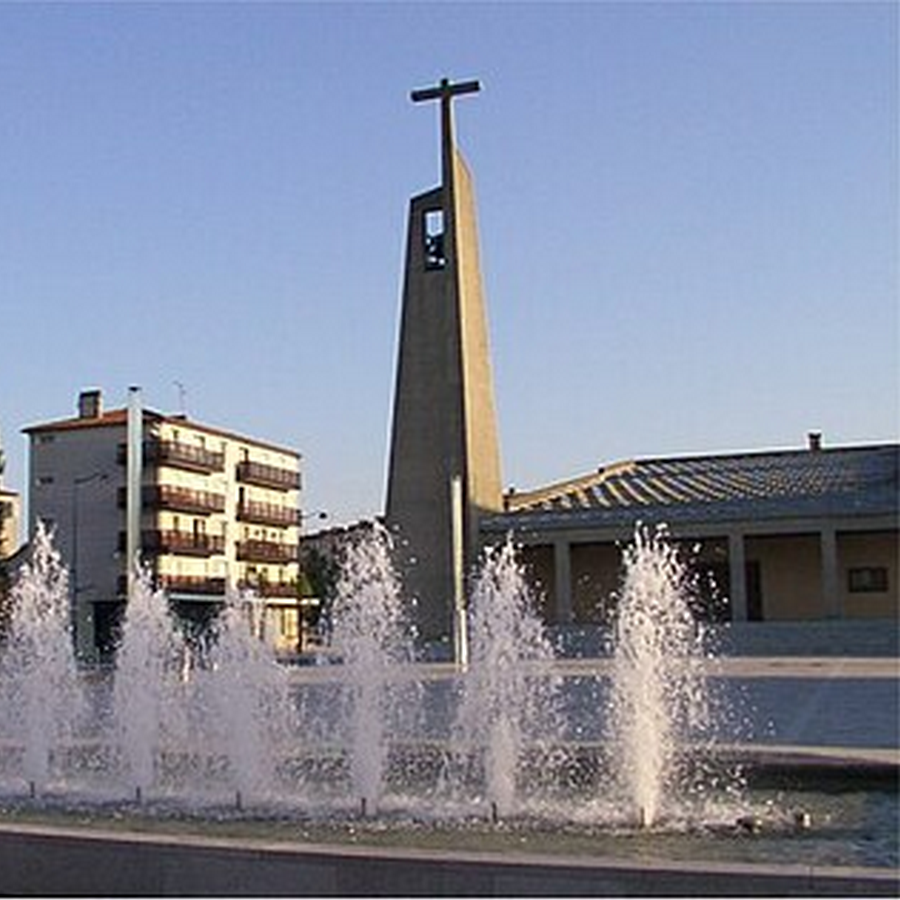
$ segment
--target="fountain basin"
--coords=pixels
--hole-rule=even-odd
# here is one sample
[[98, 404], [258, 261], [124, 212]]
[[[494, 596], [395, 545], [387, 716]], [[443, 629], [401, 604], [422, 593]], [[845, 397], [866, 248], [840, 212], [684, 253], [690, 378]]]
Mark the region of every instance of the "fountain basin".
[[[261, 821], [238, 816], [211, 818], [209, 809], [199, 819], [142, 817], [120, 808], [102, 817], [95, 806], [89, 811], [15, 813], [7, 808], [0, 823], [0, 869], [4, 874], [4, 890], [14, 895], [295, 896], [597, 896], [601, 895], [672, 896], [796, 895], [895, 896], [900, 885], [897, 868], [803, 862], [761, 861], [661, 857], [694, 837], [660, 843], [660, 835], [535, 832], [520, 825], [455, 827], [376, 822]], [[701, 848], [706, 855], [712, 845], [760, 849], [765, 838], [737, 834], [707, 837]], [[787, 843], [782, 834], [776, 843], [795, 852], [810, 840], [804, 834]]]
[[[822, 777], [824, 762], [798, 757], [793, 748], [743, 747], [741, 703], [725, 697], [727, 663], [713, 659], [691, 614], [686, 570], [659, 537], [638, 536], [629, 557], [620, 619], [609, 661], [559, 661], [545, 637], [510, 544], [489, 557], [472, 593], [469, 667], [419, 665], [383, 537], [350, 555], [334, 611], [334, 645], [342, 664], [290, 670], [276, 665], [247, 625], [245, 597], [230, 600], [208, 647], [191, 645], [170, 617], [166, 598], [143, 584], [131, 599], [114, 670], [86, 675], [58, 647], [66, 647], [66, 595], [51, 548], [39, 542], [33, 574], [21, 584], [0, 681], [0, 799], [6, 824], [0, 849], [29, 892], [44, 892], [50, 857], [96, 893], [280, 893], [302, 873], [317, 893], [352, 893], [347, 873], [357, 864], [361, 892], [376, 893], [382, 871], [386, 893], [489, 893], [507, 885], [515, 866], [552, 893], [640, 892], [723, 893], [722, 882], [678, 882], [679, 865], [693, 877], [719, 867], [756, 866], [760, 876], [777, 867], [788, 881], [759, 880], [767, 893], [810, 888], [823, 869], [865, 869], [881, 885], [897, 867], [896, 762], [883, 771], [863, 760], [873, 785]], [[817, 684], [798, 720], [810, 722], [827, 693]], [[52, 696], [73, 699], [48, 710], [40, 703], [47, 683], [58, 685]], [[729, 884], [744, 893], [757, 876], [744, 869]], [[896, 677], [884, 673], [875, 683], [896, 686]], [[217, 865], [236, 879], [223, 887]]]

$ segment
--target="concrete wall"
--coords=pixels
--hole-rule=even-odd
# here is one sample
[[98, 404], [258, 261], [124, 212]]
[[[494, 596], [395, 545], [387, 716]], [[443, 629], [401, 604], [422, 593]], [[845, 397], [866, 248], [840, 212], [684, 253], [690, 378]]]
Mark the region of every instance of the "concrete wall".
[[818, 535], [781, 535], [747, 538], [745, 551], [748, 562], [758, 562], [760, 567], [763, 620], [789, 620], [822, 618], [827, 614], [821, 599], [820, 580], [821, 566]]
[[0, 825], [0, 890], [7, 895], [130, 896], [612, 896], [839, 895], [896, 896], [900, 883], [896, 870], [844, 869], [742, 864], [614, 861], [582, 858], [392, 850], [358, 847], [293, 846], [180, 836], [157, 836]]
[[422, 634], [431, 638], [451, 633], [450, 603], [453, 578], [450, 483], [463, 457], [459, 365], [455, 354], [457, 323], [456, 301], [446, 269], [429, 269], [424, 252], [426, 214], [442, 209], [443, 191], [436, 189], [412, 199], [409, 209], [406, 258], [393, 413], [385, 520], [396, 536], [397, 560], [407, 596], [419, 598], [416, 620]]
[[[417, 598], [416, 618], [420, 634], [430, 640], [451, 634], [454, 573], [451, 480], [459, 477], [462, 490], [462, 546], [464, 571], [470, 571], [477, 558], [479, 513], [502, 509], [502, 494], [487, 323], [481, 280], [474, 193], [469, 173], [459, 153], [452, 148], [452, 183], [414, 198], [410, 206], [386, 507], [387, 524], [397, 534], [398, 560], [406, 595]], [[443, 245], [446, 255], [443, 265], [435, 265], [426, 251], [426, 216], [440, 211], [444, 218]]]
[[117, 492], [125, 487], [125, 467], [117, 462], [117, 446], [127, 440], [124, 423], [31, 434], [29, 470], [29, 535], [33, 535], [38, 519], [51, 529], [55, 546], [69, 570], [70, 585], [75, 599], [75, 639], [80, 653], [89, 656], [95, 649], [95, 628], [94, 605], [97, 601], [115, 600], [119, 590], [118, 579], [124, 571], [123, 555], [117, 554], [119, 532], [125, 530], [125, 512], [117, 505]]
[[[465, 410], [466, 469], [468, 484], [468, 500], [476, 509], [495, 512], [502, 510], [502, 486], [487, 316], [479, 259], [479, 246], [474, 189], [470, 172], [461, 154], [453, 149], [456, 235], [456, 250], [458, 262], [459, 318], [462, 348], [461, 357]], [[470, 551], [477, 549], [477, 523], [473, 523]]]
[[[900, 544], [897, 533], [883, 532], [875, 533], [838, 534], [839, 585], [843, 615], [848, 618], [897, 618], [900, 607], [900, 592], [898, 588]], [[851, 592], [849, 588], [849, 573], [852, 568], [872, 566], [883, 567], [887, 570], [888, 586], [887, 591], [861, 592]]]

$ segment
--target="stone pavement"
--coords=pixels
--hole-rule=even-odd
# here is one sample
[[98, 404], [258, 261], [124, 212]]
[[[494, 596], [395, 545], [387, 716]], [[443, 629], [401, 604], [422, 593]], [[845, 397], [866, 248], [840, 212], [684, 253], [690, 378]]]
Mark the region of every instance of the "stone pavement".
[[[752, 745], [808, 748], [819, 747], [842, 753], [846, 759], [862, 760], [861, 750], [876, 751], [874, 758], [900, 761], [900, 661], [893, 657], [724, 657], [703, 661], [709, 677], [720, 690], [730, 716], [729, 727], [733, 733], [721, 735], [724, 743], [738, 742]], [[611, 672], [612, 662], [606, 657], [559, 659], [536, 667], [570, 679], [570, 685], [596, 677], [602, 679]], [[429, 663], [410, 667], [410, 677], [435, 681], [448, 680], [458, 674], [452, 663]], [[292, 676], [299, 681], [330, 681], [338, 676], [340, 668], [328, 665], [296, 669]], [[596, 697], [582, 708], [587, 716], [601, 705]]]
[[[862, 748], [878, 750], [880, 757], [900, 761], [900, 661], [894, 658], [790, 657], [720, 657], [704, 663], [710, 678], [725, 681], [724, 689], [735, 718], [742, 718], [740, 731], [744, 742], [752, 744], [829, 748], [836, 752], [843, 748], [846, 758], [859, 758]], [[604, 675], [610, 671], [611, 663], [606, 659], [563, 660], [555, 664], [557, 671], [570, 676]]]
[[893, 673], [876, 661], [850, 660], [816, 670], [801, 666], [786, 666], [780, 661], [767, 661], [768, 666], [763, 665], [753, 672], [734, 677], [730, 685], [739, 692], [753, 719], [753, 742], [855, 749], [865, 748], [893, 751], [896, 760], [900, 743], [900, 695], [896, 661], [888, 661]]

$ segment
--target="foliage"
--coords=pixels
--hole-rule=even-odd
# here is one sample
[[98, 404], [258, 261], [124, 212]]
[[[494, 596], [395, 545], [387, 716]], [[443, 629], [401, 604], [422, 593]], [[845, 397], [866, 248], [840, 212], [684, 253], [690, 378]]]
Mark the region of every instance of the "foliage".
[[303, 566], [301, 575], [300, 590], [301, 596], [316, 596], [320, 601], [315, 618], [310, 624], [314, 626], [321, 620], [329, 621], [331, 608], [333, 604], [340, 572], [340, 568], [336, 560], [316, 549], [305, 549], [303, 556]]

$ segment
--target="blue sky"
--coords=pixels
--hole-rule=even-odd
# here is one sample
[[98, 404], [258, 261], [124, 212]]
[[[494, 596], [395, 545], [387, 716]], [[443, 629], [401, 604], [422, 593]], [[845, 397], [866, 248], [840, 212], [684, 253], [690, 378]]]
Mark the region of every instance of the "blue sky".
[[5, 483], [24, 492], [26, 453], [21, 427], [71, 414], [80, 388], [103, 387], [108, 407], [123, 404], [129, 384], [141, 385], [148, 407], [179, 412], [179, 382], [192, 418], [295, 447], [305, 455], [306, 508], [328, 510], [335, 524], [382, 511], [407, 201], [438, 180], [437, 110], [409, 102], [409, 91], [445, 77], [482, 79], [484, 91], [457, 102], [457, 135], [475, 175], [505, 483], [524, 490], [624, 458], [802, 446], [807, 430], [822, 430], [826, 445], [896, 440], [900, 432], [898, 286], [898, 9], [896, 3], [244, 3], [0, 3], [0, 427], [9, 461]]

